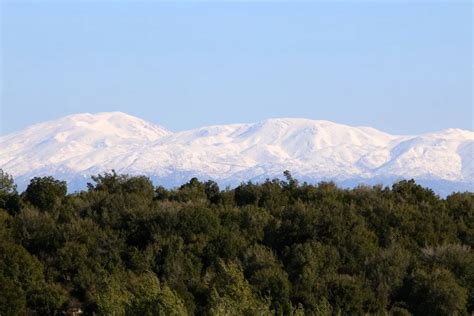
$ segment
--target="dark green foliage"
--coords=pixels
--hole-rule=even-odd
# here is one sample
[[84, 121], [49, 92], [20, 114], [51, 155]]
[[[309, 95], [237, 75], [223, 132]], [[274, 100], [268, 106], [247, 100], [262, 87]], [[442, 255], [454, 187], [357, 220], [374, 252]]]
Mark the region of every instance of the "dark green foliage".
[[391, 298], [396, 297], [399, 293], [406, 275], [410, 260], [410, 254], [399, 245], [395, 243], [388, 248], [380, 248], [375, 255], [365, 261], [365, 276], [376, 296], [377, 301], [383, 306], [387, 306], [390, 302]]
[[6, 209], [10, 214], [14, 214], [18, 212], [20, 208], [20, 198], [17, 192], [15, 183], [12, 177], [6, 173], [0, 168], [0, 209]]
[[11, 176], [0, 169], [0, 197], [2, 202], [4, 202], [5, 197], [9, 196], [8, 195], [16, 193], [16, 186], [12, 177]]
[[449, 214], [453, 218], [454, 222], [457, 227], [457, 231], [458, 237], [462, 242], [474, 248], [474, 193], [470, 192], [466, 192], [464, 193], [456, 193], [451, 195], [447, 197], [446, 202]]
[[474, 312], [474, 195], [470, 193], [455, 193], [443, 199], [411, 180], [398, 182], [391, 188], [361, 186], [353, 189], [342, 189], [330, 182], [313, 185], [299, 182], [285, 171], [285, 180], [269, 179], [261, 184], [246, 182], [234, 189], [221, 190], [214, 181], [201, 182], [196, 177], [176, 189], [154, 188], [149, 178], [108, 173], [93, 177], [87, 191], [67, 195], [65, 183], [50, 177], [34, 178], [24, 193], [19, 196], [12, 178], [0, 170], [0, 315], [15, 315], [35, 312], [39, 315], [56, 315], [78, 306], [87, 314], [144, 315], [464, 315]]
[[218, 260], [214, 266], [209, 269], [203, 279], [208, 290], [208, 294], [209, 298], [205, 314], [214, 315], [266, 315], [270, 314], [269, 306], [265, 300], [253, 292], [251, 286], [245, 278], [241, 268], [237, 263], [231, 261], [227, 263], [222, 260]]
[[282, 265], [269, 248], [257, 244], [246, 251], [243, 256], [243, 264], [245, 268], [245, 274], [250, 283], [258, 292], [263, 297], [267, 297], [271, 298], [271, 308], [278, 314], [288, 314], [291, 312], [290, 289], [291, 285], [288, 279], [288, 276]]
[[174, 200], [182, 202], [205, 203], [208, 201], [208, 195], [205, 190], [208, 189], [205, 184], [201, 182], [196, 178], [192, 178], [189, 182], [181, 186], [173, 197]]
[[366, 285], [364, 281], [361, 277], [348, 275], [335, 275], [327, 282], [327, 292], [328, 300], [334, 310], [343, 314], [344, 315], [360, 315], [367, 311], [373, 312], [371, 305], [371, 300], [373, 300], [374, 295]]
[[469, 246], [456, 244], [447, 244], [442, 246], [426, 248], [422, 250], [421, 259], [424, 264], [432, 269], [438, 267], [442, 267], [450, 271], [456, 279], [457, 283], [468, 290], [468, 307], [471, 311], [474, 307], [474, 254]]
[[243, 183], [234, 190], [235, 201], [238, 206], [249, 205], [249, 204], [253, 205], [257, 205], [259, 201], [261, 194], [260, 190], [261, 191], [259, 186], [254, 184], [250, 182], [246, 183]]
[[217, 183], [213, 181], [210, 180], [204, 183], [204, 187], [205, 193], [209, 202], [213, 204], [218, 204], [220, 203], [222, 199], [219, 187]]
[[24, 196], [25, 201], [30, 203], [42, 211], [47, 211], [51, 212], [57, 208], [61, 203], [67, 193], [67, 189], [66, 182], [57, 180], [52, 177], [34, 177], [31, 181], [26, 190]]
[[0, 315], [18, 315], [26, 310], [26, 295], [24, 290], [14, 282], [11, 277], [6, 277], [0, 274]]
[[411, 277], [407, 285], [408, 296], [406, 298], [414, 314], [423, 315], [454, 315], [465, 314], [466, 310], [467, 290], [459, 285], [451, 272], [445, 269], [436, 268], [428, 271], [420, 270], [416, 270]]

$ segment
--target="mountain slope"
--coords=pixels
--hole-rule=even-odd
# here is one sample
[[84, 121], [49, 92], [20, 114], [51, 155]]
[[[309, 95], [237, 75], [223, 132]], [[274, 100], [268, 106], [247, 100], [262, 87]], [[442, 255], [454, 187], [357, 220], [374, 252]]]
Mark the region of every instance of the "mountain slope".
[[[91, 175], [114, 169], [121, 173], [146, 174], [159, 183], [174, 185], [187, 181], [192, 176], [214, 179], [222, 184], [234, 185], [249, 179], [262, 180], [268, 177], [280, 176], [283, 170], [289, 169], [297, 177], [309, 181], [329, 179], [342, 183], [386, 183], [396, 179], [413, 177], [422, 182], [441, 183], [448, 188], [471, 189], [474, 181], [473, 161], [474, 135], [472, 131], [453, 129], [413, 136], [390, 135], [369, 127], [352, 127], [331, 122], [302, 119], [271, 119], [253, 124], [239, 124], [211, 126], [176, 133], [172, 133], [158, 126], [120, 112], [72, 115], [57, 120], [35, 125], [23, 131], [0, 137], [0, 168], [15, 176], [20, 187], [24, 187], [32, 176], [52, 175], [69, 181], [72, 189], [82, 185]], [[434, 188], [441, 192], [444, 188]]]
[[155, 140], [170, 133], [164, 129], [129, 115], [118, 112], [111, 113], [81, 114], [68, 116], [57, 120], [34, 125], [21, 132], [11, 134], [0, 138], [0, 166], [17, 176], [39, 173], [44, 175], [44, 171], [55, 172], [63, 170], [78, 171], [84, 171], [90, 168], [107, 162], [114, 158], [138, 149]]

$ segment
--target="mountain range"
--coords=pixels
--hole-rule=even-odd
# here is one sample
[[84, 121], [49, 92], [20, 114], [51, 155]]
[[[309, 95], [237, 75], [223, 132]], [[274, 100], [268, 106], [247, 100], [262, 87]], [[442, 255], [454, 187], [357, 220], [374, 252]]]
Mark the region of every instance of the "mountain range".
[[91, 176], [114, 169], [118, 173], [148, 175], [155, 183], [171, 187], [184, 183], [192, 177], [214, 180], [223, 186], [234, 186], [243, 181], [263, 181], [267, 178], [280, 177], [284, 170], [290, 170], [293, 176], [301, 181], [314, 182], [331, 180], [343, 186], [353, 186], [359, 184], [388, 184], [401, 179], [414, 178], [417, 182], [432, 188], [442, 196], [454, 191], [474, 191], [474, 131], [451, 129], [417, 135], [392, 135], [370, 127], [354, 127], [321, 120], [286, 118], [270, 119], [255, 123], [208, 126], [180, 132], [172, 132], [162, 127], [121, 112], [109, 112], [93, 114], [86, 113], [67, 116], [59, 119], [34, 125], [21, 131], [5, 135], [0, 137], [0, 168], [13, 176], [20, 189], [24, 189], [32, 177], [50, 175], [68, 182], [70, 190], [83, 189]]

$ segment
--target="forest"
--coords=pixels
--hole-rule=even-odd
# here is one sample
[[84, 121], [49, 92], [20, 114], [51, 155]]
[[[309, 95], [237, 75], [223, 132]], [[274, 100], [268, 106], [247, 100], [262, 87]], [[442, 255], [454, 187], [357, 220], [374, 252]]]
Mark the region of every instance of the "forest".
[[399, 181], [391, 186], [359, 186], [351, 189], [341, 188], [329, 181], [316, 184], [301, 183], [286, 170], [282, 179], [269, 179], [261, 183], [244, 182], [235, 188], [221, 188], [213, 181], [204, 182], [194, 178], [177, 188], [155, 187], [148, 177], [118, 174], [114, 171], [92, 177], [86, 190], [68, 194], [67, 184], [52, 177], [34, 177], [24, 192], [18, 192], [12, 177], [0, 169], [0, 315], [118, 315], [468, 315], [474, 312], [474, 196], [473, 192], [455, 193], [443, 198], [412, 180]]

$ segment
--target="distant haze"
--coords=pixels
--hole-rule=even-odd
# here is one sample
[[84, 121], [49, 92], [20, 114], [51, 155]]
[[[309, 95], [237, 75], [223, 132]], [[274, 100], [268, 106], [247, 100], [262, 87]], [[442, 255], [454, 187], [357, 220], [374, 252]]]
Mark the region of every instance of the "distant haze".
[[392, 134], [414, 134], [451, 128], [472, 129], [473, 116], [472, 1], [362, 1], [254, 2], [228, 3], [224, 2], [98, 1], [61, 2], [57, 1], [6, 1], [1, 2], [1, 81], [0, 134], [5, 135], [35, 123], [83, 112], [123, 111], [167, 127], [174, 132], [210, 125], [260, 121], [272, 117], [302, 117], [319, 120], [328, 120], [353, 126], [370, 126]]

